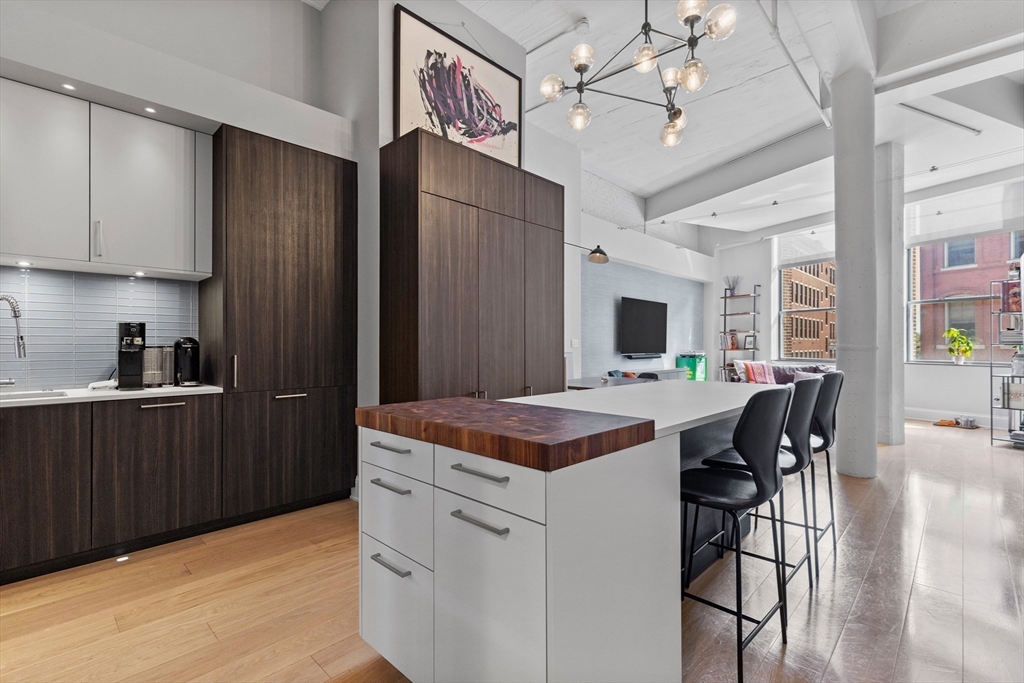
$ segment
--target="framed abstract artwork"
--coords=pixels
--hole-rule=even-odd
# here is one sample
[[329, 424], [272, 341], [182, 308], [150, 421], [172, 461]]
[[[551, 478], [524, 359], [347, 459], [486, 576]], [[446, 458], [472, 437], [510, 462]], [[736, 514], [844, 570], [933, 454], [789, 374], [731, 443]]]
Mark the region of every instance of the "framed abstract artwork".
[[396, 5], [394, 21], [394, 138], [419, 127], [515, 166], [521, 166], [520, 134], [523, 121], [521, 79], [473, 49], [432, 25], [400, 5]]

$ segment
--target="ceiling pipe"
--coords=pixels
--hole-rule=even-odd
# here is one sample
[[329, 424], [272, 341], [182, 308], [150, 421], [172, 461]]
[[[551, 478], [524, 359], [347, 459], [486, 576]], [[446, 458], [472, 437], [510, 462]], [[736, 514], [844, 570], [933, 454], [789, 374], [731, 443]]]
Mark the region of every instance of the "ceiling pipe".
[[560, 33], [547, 40], [526, 52], [527, 57], [565, 35], [574, 32], [579, 35], [585, 35], [589, 32], [590, 26], [589, 21], [585, 16], [577, 21], [570, 27], [564, 30]]
[[904, 103], [898, 103], [898, 106], [918, 114], [960, 129], [970, 132], [975, 136], [980, 135], [983, 131], [944, 117], [915, 107]]
[[786, 46], [778, 30], [777, 17], [777, 0], [772, 0], [772, 17], [766, 13], [759, 0], [755, 0], [755, 4], [769, 29], [769, 34], [775, 41], [786, 58], [789, 64], [796, 75], [805, 92], [814, 105], [826, 128], [831, 129], [832, 123], [828, 115], [824, 110], [802, 74]]

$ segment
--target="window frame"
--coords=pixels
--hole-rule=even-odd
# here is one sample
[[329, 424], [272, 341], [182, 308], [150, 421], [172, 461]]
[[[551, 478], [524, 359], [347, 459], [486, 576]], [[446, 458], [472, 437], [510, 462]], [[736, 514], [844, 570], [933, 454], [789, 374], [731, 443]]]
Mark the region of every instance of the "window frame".
[[[782, 273], [787, 270], [798, 268], [808, 268], [821, 265], [825, 263], [832, 263], [836, 269], [835, 258], [831, 257], [787, 266], [780, 266], [775, 269], [778, 275], [778, 308], [776, 318], [778, 326], [778, 352], [775, 360], [788, 362], [811, 361], [817, 364], [836, 364], [836, 358], [791, 357], [783, 355], [784, 345], [784, 319], [786, 315], [792, 315], [802, 313], [812, 313], [831, 312], [833, 317], [832, 323], [835, 324], [836, 312], [836, 306], [827, 306], [814, 308], [782, 309], [784, 283]], [[829, 322], [826, 315], [826, 320], [822, 321], [823, 331]], [[825, 280], [834, 287], [838, 286], [836, 282]], [[831, 345], [835, 347], [837, 341], [833, 338]], [[813, 276], [823, 280], [820, 274]], [[820, 303], [825, 301], [824, 294]]]
[[[973, 268], [977, 266], [977, 246], [975, 237], [963, 237], [958, 239], [946, 240], [943, 244], [943, 269]], [[969, 241], [972, 243], [971, 252], [971, 262], [954, 265], [950, 265], [949, 258], [949, 248], [951, 243], [960, 242], [966, 242]]]

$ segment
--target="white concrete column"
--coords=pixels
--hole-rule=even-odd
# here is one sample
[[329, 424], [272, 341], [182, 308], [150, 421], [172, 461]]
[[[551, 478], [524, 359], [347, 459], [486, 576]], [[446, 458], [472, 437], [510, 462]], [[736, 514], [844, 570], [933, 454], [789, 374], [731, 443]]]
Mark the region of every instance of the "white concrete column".
[[837, 367], [846, 374], [839, 406], [836, 457], [838, 472], [860, 477], [875, 477], [877, 468], [876, 435], [876, 364], [877, 350], [874, 155], [875, 139], [873, 79], [865, 69], [855, 67], [834, 79], [832, 84], [835, 185], [835, 203], [837, 278]]
[[904, 385], [905, 325], [904, 302], [905, 273], [904, 228], [904, 149], [900, 143], [886, 143], [875, 148], [875, 240], [877, 264], [877, 439], [879, 443], [894, 445], [904, 444]]

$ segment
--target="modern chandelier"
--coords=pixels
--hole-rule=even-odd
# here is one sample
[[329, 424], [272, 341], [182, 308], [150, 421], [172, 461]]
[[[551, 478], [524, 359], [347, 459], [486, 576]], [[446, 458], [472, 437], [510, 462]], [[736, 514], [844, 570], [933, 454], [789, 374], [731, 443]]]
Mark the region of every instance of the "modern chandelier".
[[[591, 110], [583, 101], [584, 92], [593, 92], [651, 105], [665, 109], [668, 120], [661, 129], [660, 138], [666, 147], [676, 146], [681, 141], [683, 129], [687, 124], [687, 115], [684, 109], [676, 105], [676, 94], [681, 86], [688, 93], [698, 92], [706, 83], [709, 76], [707, 66], [694, 54], [700, 40], [706, 37], [713, 41], [722, 41], [730, 37], [736, 28], [737, 12], [730, 4], [718, 4], [708, 12], [708, 0], [680, 0], [677, 7], [677, 18], [683, 27], [689, 29], [690, 36], [682, 38], [653, 28], [648, 19], [648, 0], [645, 0], [645, 18], [639, 32], [589, 78], [583, 78], [594, 64], [595, 56], [593, 48], [586, 44], [577, 45], [570, 54], [570, 64], [580, 78], [574, 89], [579, 95], [578, 102], [570, 108], [567, 118], [570, 127], [577, 131], [585, 129], [591, 123]], [[642, 74], [658, 68], [665, 104], [597, 89], [592, 86], [631, 68]], [[565, 82], [556, 74], [550, 74], [541, 81], [540, 91], [547, 102], [559, 101], [567, 90]], [[602, 74], [615, 59], [641, 36], [644, 40], [634, 53], [632, 63]], [[663, 69], [658, 60], [679, 49], [686, 49], [687, 56], [681, 68], [669, 67]], [[652, 34], [666, 37], [679, 43], [659, 53], [652, 41]], [[695, 27], [704, 18], [704, 30], [700, 35], [696, 34]]]

